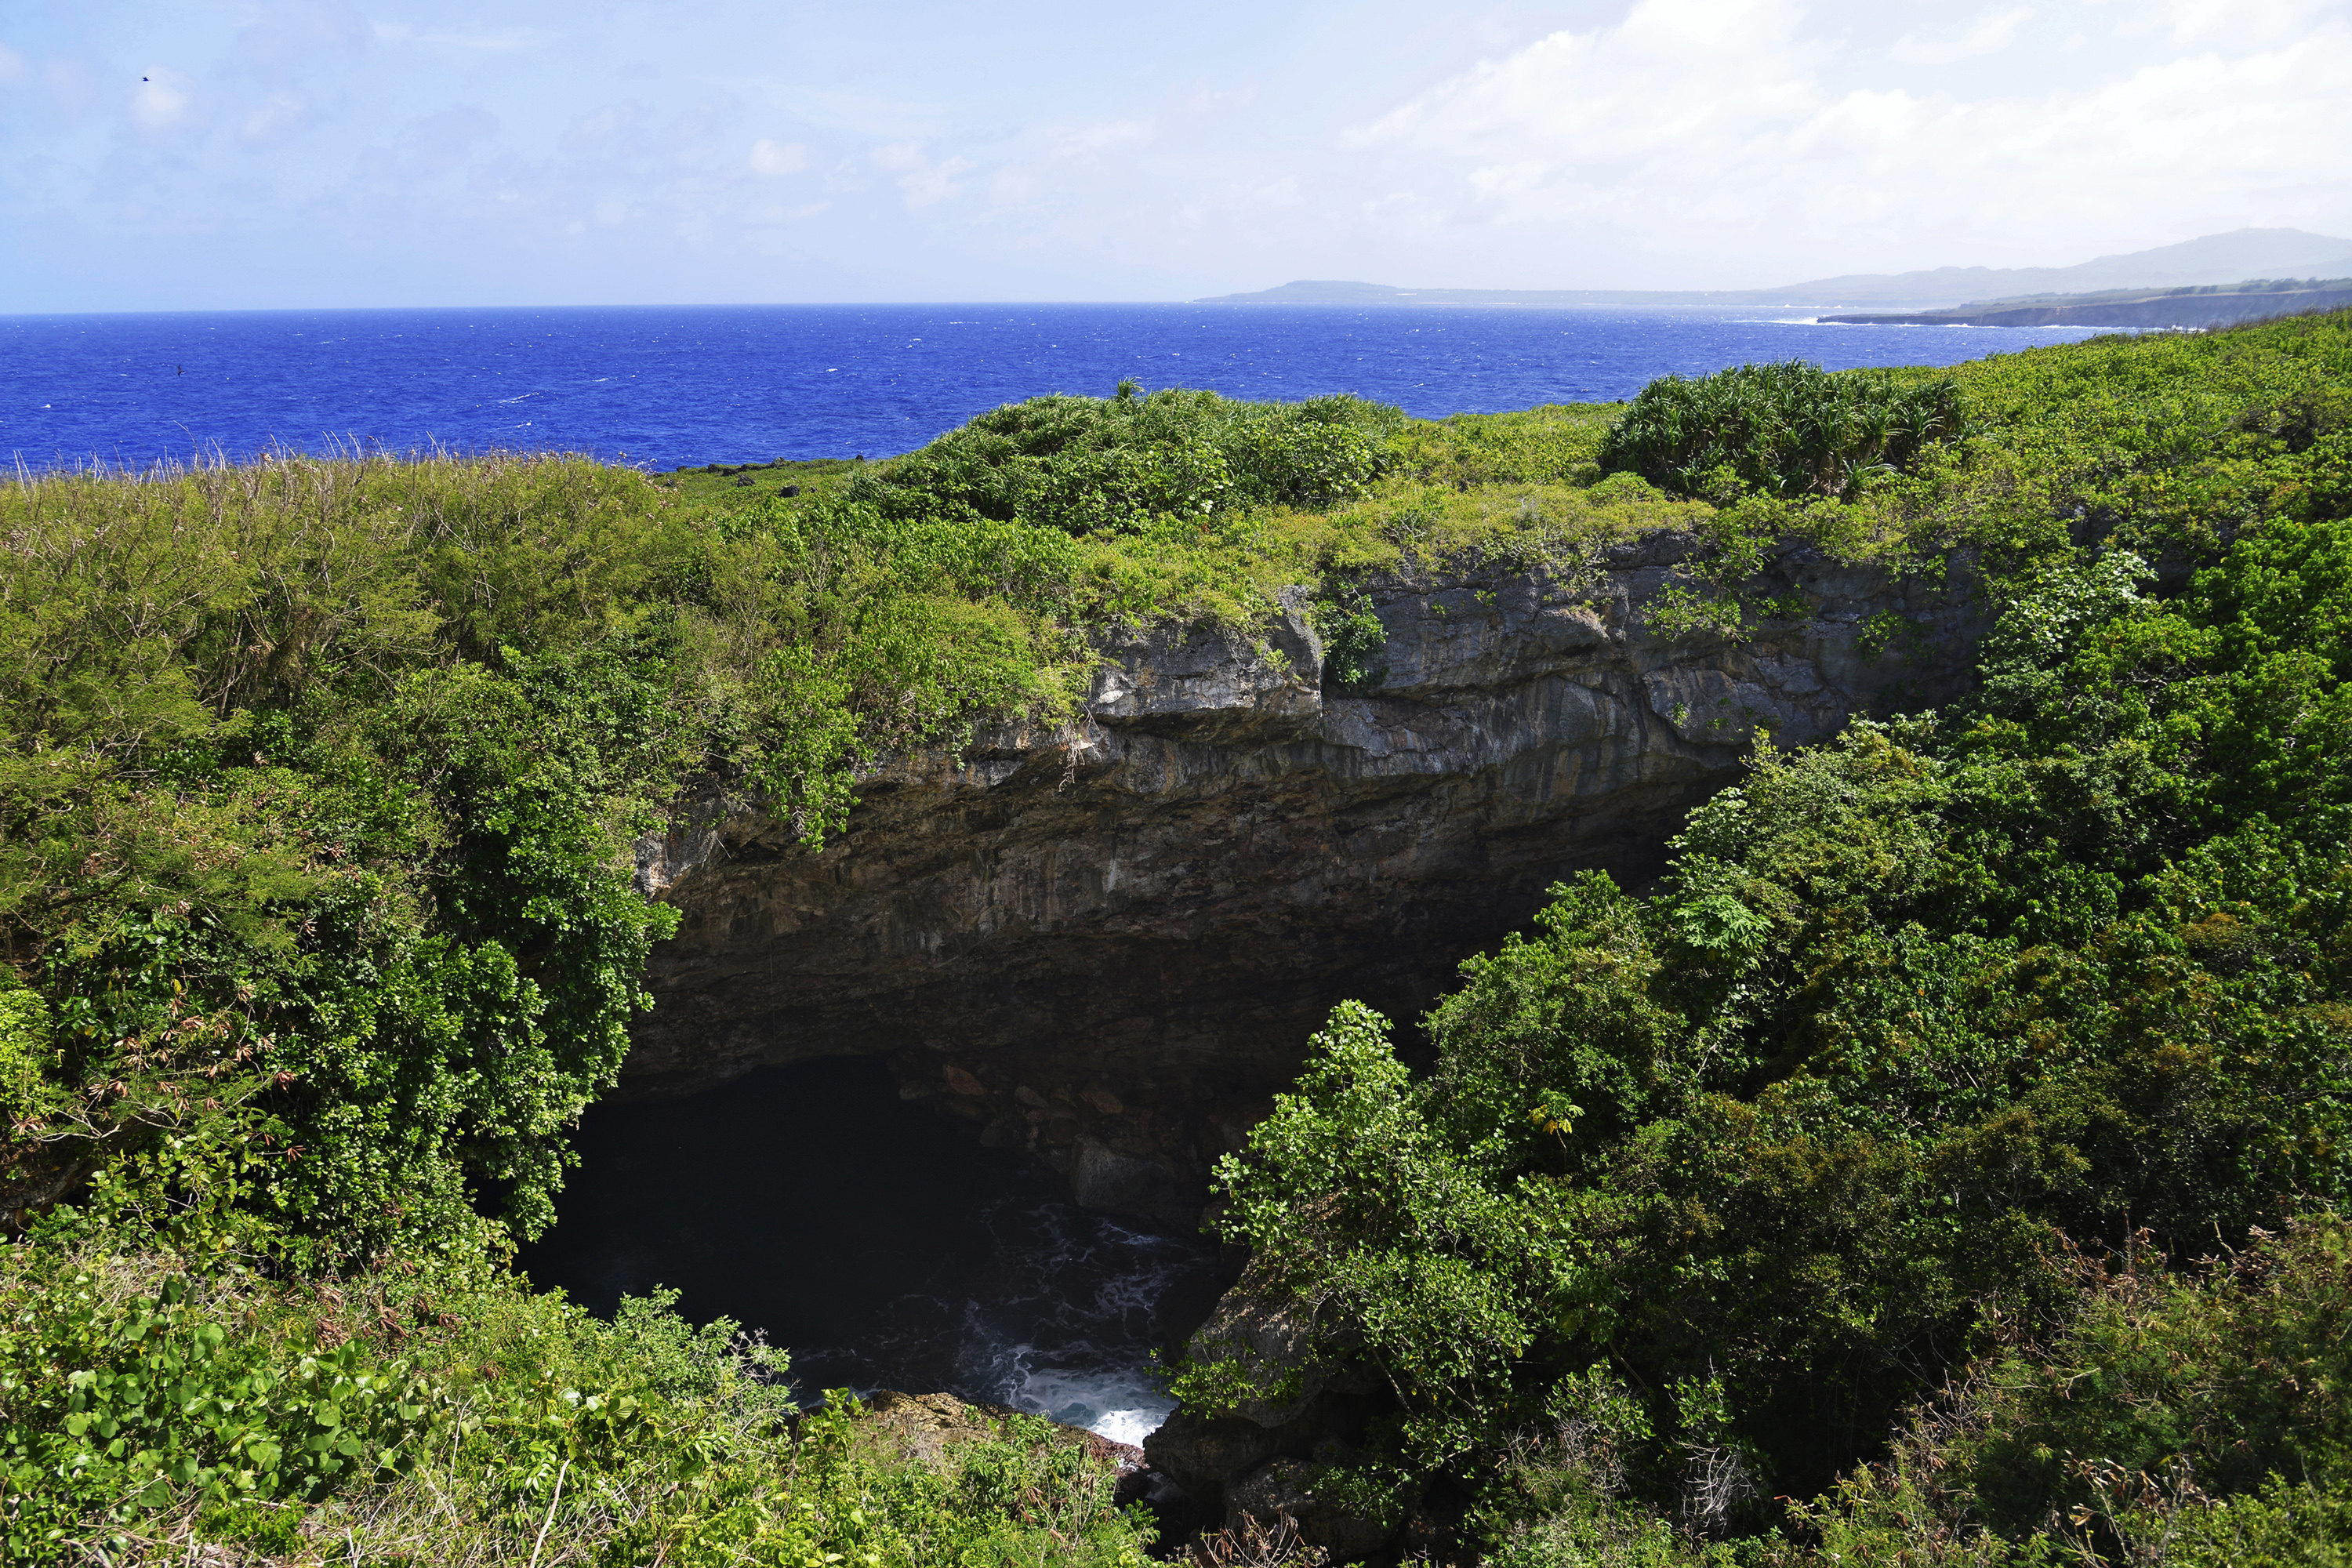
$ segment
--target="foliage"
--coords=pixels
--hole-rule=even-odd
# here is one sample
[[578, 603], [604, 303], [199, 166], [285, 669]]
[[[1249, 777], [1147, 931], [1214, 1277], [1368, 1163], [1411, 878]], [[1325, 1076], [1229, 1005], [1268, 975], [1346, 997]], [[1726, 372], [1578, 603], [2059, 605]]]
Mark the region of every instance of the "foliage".
[[[2173, 1267], [2352, 1185], [2351, 776], [2344, 626], [2352, 610], [2352, 523], [2326, 395], [2267, 399], [2297, 380], [2348, 369], [2343, 321], [2134, 344], [1972, 370], [1977, 387], [2089, 382], [2106, 395], [2029, 411], [1998, 397], [1996, 423], [1856, 508], [1891, 521], [1980, 506], [1969, 526], [2002, 611], [1982, 650], [1981, 689], [1947, 713], [1855, 725], [1834, 742], [1788, 755], [1762, 751], [1748, 778], [1693, 813], [1656, 890], [1634, 898], [1597, 874], [1555, 889], [1536, 930], [1465, 964], [1464, 985], [1426, 1018], [1431, 1067], [1409, 1072], [1381, 1019], [1351, 1003], [1335, 1011], [1296, 1090], [1220, 1170], [1228, 1237], [1316, 1325], [1315, 1355], [1334, 1380], [1388, 1390], [1391, 1411], [1366, 1437], [1394, 1462], [1447, 1477], [1483, 1498], [1480, 1530], [1504, 1556], [1627, 1559], [1770, 1527], [1775, 1493], [1803, 1497], [1869, 1458], [1901, 1413], [2005, 1335], [2058, 1334], [2087, 1287], [2068, 1258], [2149, 1247]], [[2263, 1493], [2264, 1466], [2294, 1487], [2340, 1472], [2276, 1434], [2342, 1431], [2329, 1410], [2265, 1416], [2260, 1397], [2235, 1384], [2185, 1415], [2221, 1447], [2130, 1433], [2076, 1395], [2085, 1424], [1969, 1471], [1939, 1447], [1922, 1465], [2020, 1551], [2129, 1555], [2127, 1531], [2050, 1533], [2047, 1482], [2032, 1452], [2158, 1478], [2175, 1458], [2252, 1523], [2302, 1495]], [[1546, 1469], [1591, 1474], [1593, 1441], [1548, 1442], [1561, 1399], [1598, 1367], [1640, 1414], [1603, 1446], [1607, 1480], [1565, 1503]], [[1253, 1369], [1187, 1366], [1179, 1388], [1197, 1405], [1246, 1395]], [[2227, 469], [2220, 513], [2172, 505], [2165, 477]], [[2102, 526], [2075, 536], [2090, 511], [2035, 521], [2018, 514], [2094, 489], [2110, 499]], [[2194, 416], [2189, 433], [2111, 442], [2079, 436], [2138, 418]], [[1752, 527], [1718, 541], [1721, 591], [1752, 573]], [[2306, 1291], [2278, 1332], [2324, 1343], [2332, 1321]], [[2137, 1490], [2068, 1505], [2112, 1515], [2158, 1506]], [[1995, 1478], [2044, 1487], [2042, 1503], [1999, 1504]], [[2158, 596], [2147, 554], [2188, 558]], [[2129, 1361], [2120, 1343], [2084, 1355], [2104, 1369]], [[2002, 500], [1986, 502], [1986, 470], [2002, 473]]]
[[1386, 669], [1380, 658], [1386, 642], [1386, 631], [1368, 596], [1360, 587], [1339, 582], [1311, 606], [1314, 624], [1320, 638], [1328, 676], [1336, 689], [1352, 692], [1376, 689]]
[[[146, 474], [52, 474], [1, 486], [0, 1091], [10, 1130], [0, 1182], [20, 1238], [0, 1259], [0, 1413], [15, 1555], [188, 1553], [194, 1538], [388, 1561], [1132, 1562], [1145, 1541], [1084, 1452], [1021, 1426], [933, 1470], [898, 1453], [845, 1404], [800, 1416], [775, 1351], [650, 1300], [602, 1324], [500, 1271], [500, 1249], [546, 1223], [572, 1119], [616, 1075], [649, 946], [675, 919], [633, 887], [635, 855], [693, 780], [762, 804], [818, 852], [889, 754], [1076, 711], [1103, 632], [1184, 620], [1259, 626], [1304, 584], [1339, 689], [1380, 681], [1379, 580], [1457, 562], [1539, 566], [1564, 598], [1591, 594], [1617, 542], [1669, 530], [1689, 545], [1653, 629], [1726, 637], [1804, 608], [1773, 576], [1790, 541], [1902, 574], [1976, 575], [2001, 609], [1976, 703], [1777, 757], [1691, 819], [1666, 884], [1640, 899], [1593, 878], [1563, 889], [1537, 931], [1476, 961], [1431, 1017], [1433, 1070], [1407, 1072], [1377, 1015], [1343, 1007], [1230, 1184], [1234, 1230], [1315, 1307], [1321, 1354], [1390, 1394], [1364, 1452], [1321, 1482], [1399, 1500], [1435, 1471], [1477, 1497], [1469, 1529], [1504, 1562], [1723, 1555], [1792, 1490], [1914, 1482], [1853, 1464], [1969, 1356], [2060, 1346], [2088, 1287], [2070, 1259], [2149, 1242], [2144, 1275], [2342, 1194], [2347, 1143], [2345, 669], [2352, 559], [2345, 319], [2033, 352], [1928, 377], [1769, 367], [1654, 389], [1628, 411], [1559, 407], [1426, 423], [1346, 397], [1268, 406], [1184, 392], [1045, 398], [995, 411], [904, 458], [650, 477], [572, 458], [295, 458]], [[2271, 1441], [2254, 1393], [2118, 1405], [2084, 1443], [2151, 1484], [2049, 1492], [2110, 1522], [2036, 1540], [2011, 1507], [2000, 1551], [2126, 1553], [2153, 1528], [2176, 1550], [2299, 1558], [2295, 1521], [2341, 1514], [2331, 1448]], [[2210, 1458], [2160, 1406], [2243, 1436], [2282, 1478]], [[1250, 1368], [1187, 1369], [1203, 1403], [1247, 1386]], [[2017, 1393], [2017, 1442], [2062, 1421]], [[2142, 1315], [2168, 1353], [2203, 1342]]]
[[[1140, 1563], [1150, 1533], [1110, 1505], [1111, 1468], [1041, 1422], [1011, 1422], [933, 1468], [904, 1458], [845, 1394], [804, 1416], [781, 1377], [784, 1359], [723, 1320], [696, 1330], [673, 1315], [671, 1293], [626, 1302], [609, 1326], [495, 1269], [286, 1286], [188, 1254], [114, 1252], [106, 1233], [50, 1237], [0, 1258], [0, 1438], [7, 1466], [0, 1504], [10, 1562], [188, 1555], [191, 1535], [272, 1552], [455, 1564], [539, 1556], [541, 1561], [915, 1564]], [[180, 1229], [161, 1241], [199, 1243], [202, 1232]]]
[[1831, 1496], [1799, 1512], [1829, 1553], [1865, 1561], [1968, 1550], [1980, 1560], [2000, 1561], [2041, 1532], [2085, 1560], [2142, 1561], [2161, 1552], [2184, 1563], [2340, 1562], [2352, 1510], [2352, 1413], [2344, 1408], [2347, 1351], [2343, 1279], [2352, 1255], [2352, 1227], [2333, 1215], [2294, 1222], [2201, 1273], [2174, 1274], [2142, 1249], [2126, 1250], [2116, 1270], [2078, 1257], [2066, 1262], [2084, 1293], [2079, 1308], [2053, 1333], [2004, 1344], [1912, 1419], [1890, 1460], [1848, 1477]]
[[1388, 438], [1405, 424], [1398, 411], [1344, 396], [1316, 398], [1292, 405], [1240, 404], [1206, 393], [1166, 389], [1139, 397], [1130, 383], [1112, 400], [1056, 396], [1012, 405], [982, 416], [845, 492], [855, 500], [871, 499], [887, 515], [952, 515], [1031, 522], [1075, 533], [1141, 531], [1161, 515], [1200, 519], [1225, 510], [1279, 505], [1318, 510], [1364, 496], [1389, 462]]
[[1828, 373], [1812, 364], [1794, 361], [1760, 365], [1744, 365], [1699, 378], [1664, 377], [1645, 386], [1608, 435], [1598, 456], [1603, 472], [1632, 472], [1682, 494], [1727, 499], [1748, 489], [1777, 499], [1815, 496], [1843, 500], [1913, 464], [1930, 445], [1959, 434], [1962, 416], [1959, 384], [1955, 379], [1885, 372]]
[[1507, 486], [1590, 485], [1598, 476], [1597, 456], [1619, 410], [1608, 405], [1544, 405], [1528, 410], [1484, 415], [1458, 414], [1435, 424], [1412, 426], [1395, 437], [1398, 467], [1423, 481], [1450, 489]]

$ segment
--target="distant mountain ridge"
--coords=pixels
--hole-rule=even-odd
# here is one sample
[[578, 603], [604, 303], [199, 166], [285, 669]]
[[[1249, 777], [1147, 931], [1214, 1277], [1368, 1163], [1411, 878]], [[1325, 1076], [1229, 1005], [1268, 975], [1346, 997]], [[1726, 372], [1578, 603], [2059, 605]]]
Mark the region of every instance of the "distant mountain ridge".
[[1820, 319], [1830, 323], [2020, 327], [2054, 325], [2202, 329], [2284, 315], [2352, 307], [2352, 277], [2327, 279], [2258, 279], [2232, 285], [2196, 286], [2155, 290], [2125, 289], [2072, 295], [2040, 295], [2019, 299], [1979, 301], [1948, 310], [1894, 313], [1830, 314]]
[[1627, 307], [1658, 310], [1780, 309], [1866, 309], [1925, 310], [2028, 296], [2231, 284], [2252, 279], [2333, 278], [2352, 275], [2352, 240], [2285, 228], [2247, 228], [2139, 252], [2105, 256], [2069, 267], [2006, 268], [1949, 267], [1895, 274], [1850, 274], [1763, 289], [1735, 290], [1551, 290], [1409, 289], [1356, 281], [1297, 281], [1254, 293], [1231, 294], [1196, 302], [1602, 308]]

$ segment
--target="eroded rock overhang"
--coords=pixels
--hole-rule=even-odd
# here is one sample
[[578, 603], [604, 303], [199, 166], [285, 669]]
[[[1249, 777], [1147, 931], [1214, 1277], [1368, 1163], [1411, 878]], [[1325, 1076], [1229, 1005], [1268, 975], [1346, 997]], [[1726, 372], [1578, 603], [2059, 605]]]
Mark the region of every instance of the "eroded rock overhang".
[[1238, 1142], [1301, 1063], [1309, 1036], [1337, 999], [1358, 996], [1389, 1012], [1405, 1032], [1467, 956], [1529, 920], [1551, 883], [1587, 868], [1645, 880], [1688, 809], [1736, 777], [1759, 728], [1785, 747], [1830, 737], [1857, 714], [1932, 706], [1968, 683], [1980, 616], [1963, 567], [1908, 581], [1792, 545], [1773, 553], [1759, 587], [1798, 614], [1754, 626], [1746, 638], [1659, 637], [1646, 614], [1696, 542], [1659, 534], [1570, 568], [1500, 563], [1397, 574], [1368, 585], [1387, 637], [1379, 678], [1354, 693], [1332, 689], [1301, 591], [1253, 634], [1202, 627], [1134, 637], [1109, 647], [1081, 719], [1059, 729], [1012, 724], [963, 749], [901, 756], [864, 779], [847, 830], [813, 854], [772, 818], [712, 793], [688, 804], [669, 835], [641, 845], [640, 884], [685, 915], [651, 967], [657, 1008], [639, 1023], [624, 1092], [702, 1089], [761, 1064], [845, 1053], [886, 1057], [905, 1093], [978, 1124], [983, 1140], [1045, 1159], [1089, 1205], [1180, 1221], [1198, 1211], [1210, 1162]]

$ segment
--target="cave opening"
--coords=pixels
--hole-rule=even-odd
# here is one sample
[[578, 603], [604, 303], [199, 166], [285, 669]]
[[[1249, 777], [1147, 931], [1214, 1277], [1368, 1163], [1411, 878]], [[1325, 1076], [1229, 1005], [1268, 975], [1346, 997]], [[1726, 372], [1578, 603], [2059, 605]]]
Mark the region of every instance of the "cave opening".
[[886, 1065], [871, 1058], [832, 1058], [764, 1068], [690, 1096], [613, 1101], [591, 1109], [574, 1136], [581, 1161], [558, 1201], [558, 1224], [519, 1259], [538, 1284], [561, 1287], [589, 1310], [609, 1316], [621, 1298], [667, 1287], [682, 1293], [677, 1309], [698, 1324], [725, 1316], [789, 1349], [796, 1390], [812, 1401], [827, 1389], [938, 1391], [1024, 1410], [1137, 1444], [1171, 1408], [1151, 1359], [1205, 1314], [1220, 1286], [1217, 1248], [1205, 1239], [1078, 1209], [1063, 1184], [1020, 1154], [982, 1147], [968, 1130], [902, 1097]]

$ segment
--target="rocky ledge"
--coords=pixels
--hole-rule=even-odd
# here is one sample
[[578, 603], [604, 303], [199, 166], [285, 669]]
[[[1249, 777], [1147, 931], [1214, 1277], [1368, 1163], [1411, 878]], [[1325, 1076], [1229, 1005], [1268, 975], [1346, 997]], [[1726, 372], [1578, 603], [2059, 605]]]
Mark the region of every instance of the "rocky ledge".
[[925, 1100], [1056, 1167], [1088, 1206], [1181, 1222], [1198, 1213], [1210, 1162], [1237, 1143], [1300, 1064], [1307, 1037], [1337, 999], [1358, 995], [1407, 1022], [1451, 983], [1459, 960], [1528, 921], [1554, 880], [1595, 867], [1639, 883], [1690, 806], [1734, 778], [1759, 728], [1786, 746], [1830, 736], [1857, 712], [1929, 705], [1968, 681], [1979, 616], [1962, 570], [1908, 583], [1791, 544], [1774, 554], [1759, 586], [1790, 614], [1739, 639], [1659, 637], [1644, 613], [1696, 545], [1672, 533], [1630, 542], [1577, 567], [1494, 563], [1399, 574], [1369, 585], [1387, 640], [1376, 678], [1343, 691], [1330, 679], [1300, 590], [1261, 633], [1174, 629], [1111, 644], [1081, 717], [1062, 728], [1009, 725], [962, 748], [902, 755], [864, 779], [847, 831], [814, 854], [756, 806], [711, 791], [686, 805], [670, 833], [640, 845], [640, 885], [685, 914], [651, 969], [658, 1006], [638, 1027], [624, 1092], [677, 1092], [708, 1087], [761, 1064], [842, 1053], [885, 1057], [908, 1098]]

